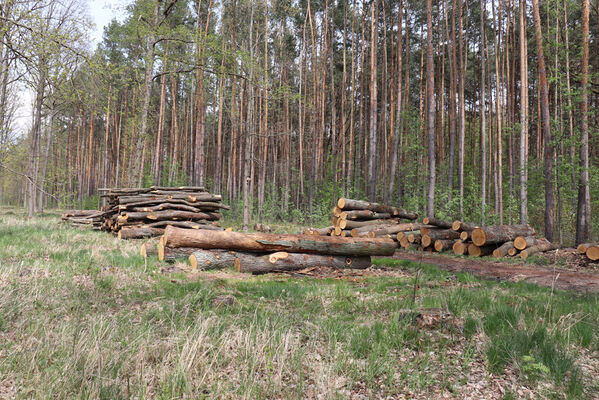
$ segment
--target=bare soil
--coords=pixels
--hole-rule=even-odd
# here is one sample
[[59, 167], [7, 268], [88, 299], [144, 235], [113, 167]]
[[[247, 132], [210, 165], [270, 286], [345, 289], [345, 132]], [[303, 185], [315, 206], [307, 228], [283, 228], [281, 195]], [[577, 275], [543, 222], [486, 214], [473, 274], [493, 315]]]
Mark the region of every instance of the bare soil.
[[595, 264], [586, 264], [584, 256], [575, 254], [571, 249], [564, 249], [555, 254], [556, 259], [564, 256], [566, 268], [553, 265], [546, 266], [523, 263], [509, 263], [498, 261], [492, 258], [461, 258], [443, 254], [419, 252], [419, 253], [396, 251], [394, 259], [406, 260], [430, 264], [442, 269], [452, 272], [467, 272], [484, 279], [515, 282], [522, 281], [533, 283], [542, 286], [565, 290], [571, 290], [580, 293], [599, 293], [599, 273]]

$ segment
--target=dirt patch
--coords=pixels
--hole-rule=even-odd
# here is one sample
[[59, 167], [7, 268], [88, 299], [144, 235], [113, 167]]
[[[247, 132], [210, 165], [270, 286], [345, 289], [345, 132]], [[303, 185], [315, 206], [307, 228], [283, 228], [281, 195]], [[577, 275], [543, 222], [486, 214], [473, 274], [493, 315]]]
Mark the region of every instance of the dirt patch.
[[599, 272], [584, 272], [578, 269], [574, 270], [553, 267], [519, 263], [504, 263], [486, 258], [479, 259], [469, 258], [459, 258], [441, 254], [429, 253], [413, 253], [397, 251], [392, 258], [430, 264], [451, 272], [467, 272], [484, 279], [518, 282], [523, 281], [537, 284], [546, 287], [553, 287], [564, 290], [571, 290], [581, 293], [599, 293]]

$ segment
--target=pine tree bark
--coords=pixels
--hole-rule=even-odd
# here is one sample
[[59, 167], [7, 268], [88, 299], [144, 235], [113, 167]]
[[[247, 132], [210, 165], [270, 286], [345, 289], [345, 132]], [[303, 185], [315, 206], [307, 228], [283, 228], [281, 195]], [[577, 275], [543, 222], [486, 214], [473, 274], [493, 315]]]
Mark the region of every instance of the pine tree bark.
[[427, 203], [427, 215], [434, 218], [434, 204], [436, 176], [435, 153], [435, 107], [434, 84], [434, 67], [432, 37], [433, 36], [432, 21], [432, 0], [427, 0], [427, 102], [428, 108], [427, 119], [428, 135], [429, 181]]

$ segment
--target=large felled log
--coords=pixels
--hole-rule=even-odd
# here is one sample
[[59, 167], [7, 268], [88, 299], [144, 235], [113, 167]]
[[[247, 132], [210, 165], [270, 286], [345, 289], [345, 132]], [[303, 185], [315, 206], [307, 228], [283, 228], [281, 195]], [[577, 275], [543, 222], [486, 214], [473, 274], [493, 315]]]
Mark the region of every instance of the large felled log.
[[469, 244], [468, 247], [468, 255], [472, 256], [477, 257], [485, 256], [493, 253], [493, 251], [498, 247], [492, 244], [490, 245], [478, 246], [474, 244]]
[[207, 270], [208, 269], [220, 269], [234, 266], [237, 257], [247, 256], [258, 257], [254, 254], [244, 253], [227, 250], [208, 250], [196, 249], [193, 253], [189, 255], [189, 262], [193, 269]]
[[437, 227], [442, 228], [448, 229], [452, 228], [452, 223], [450, 222], [444, 221], [440, 219], [432, 217], [426, 217], [423, 219], [423, 223], [429, 225], [433, 225]]
[[509, 250], [514, 248], [514, 242], [512, 241], [508, 241], [493, 251], [493, 257], [498, 258], [504, 257], [509, 254]]
[[339, 216], [341, 219], [354, 220], [368, 220], [385, 219], [389, 219], [392, 215], [389, 213], [381, 213], [368, 210], [352, 210], [350, 211], [345, 211], [341, 212]]
[[553, 250], [558, 248], [557, 245], [550, 242], [543, 238], [538, 240], [537, 240], [536, 244], [528, 248], [527, 248], [520, 252], [520, 256], [522, 259], [526, 259], [530, 256], [541, 252]]
[[586, 254], [587, 249], [592, 246], [599, 246], [598, 244], [592, 243], [586, 243], [584, 244], [579, 244], [577, 247], [577, 251], [581, 254]]
[[501, 225], [489, 226], [482, 228], [477, 228], [473, 230], [471, 235], [473, 244], [480, 246], [488, 244], [500, 244], [514, 239], [519, 236], [534, 236], [535, 232], [533, 228], [528, 225], [521, 224], [519, 225]]
[[193, 247], [207, 249], [217, 248], [253, 252], [269, 252], [284, 251], [296, 253], [309, 253], [350, 256], [392, 255], [396, 248], [396, 243], [392, 239], [378, 238], [341, 238], [329, 236], [299, 235], [281, 235], [261, 233], [247, 233], [201, 230], [189, 230], [168, 226], [165, 231], [164, 238], [166, 247]]
[[142, 226], [140, 227], [129, 227], [119, 230], [117, 235], [119, 239], [137, 239], [153, 237], [162, 235], [165, 229]]
[[362, 227], [369, 226], [385, 224], [397, 224], [399, 220], [395, 219], [380, 219], [376, 220], [358, 221], [353, 221], [342, 219], [337, 220], [337, 227], [344, 229], [349, 229], [349, 230]]
[[593, 261], [595, 261], [599, 260], [599, 245], [595, 245], [592, 245], [587, 248], [585, 253], [588, 258]]
[[536, 244], [538, 240], [535, 236], [529, 236], [525, 237], [523, 236], [519, 236], [514, 239], [514, 247], [518, 250], [523, 250]]
[[457, 240], [447, 239], [441, 239], [439, 240], [435, 240], [434, 245], [434, 249], [438, 252], [444, 251], [447, 250], [452, 249], [454, 244]]
[[453, 244], [452, 249], [455, 255], [463, 255], [467, 254], [468, 247], [467, 244], [466, 244], [460, 240], [458, 240]]
[[371, 261], [370, 257], [349, 257], [308, 254], [281, 252], [277, 252], [272, 254], [263, 256], [258, 256], [247, 254], [237, 257], [235, 261], [235, 268], [240, 272], [263, 273], [282, 271], [295, 271], [307, 268], [324, 266], [325, 267], [342, 268], [363, 269], [367, 268], [371, 265]]

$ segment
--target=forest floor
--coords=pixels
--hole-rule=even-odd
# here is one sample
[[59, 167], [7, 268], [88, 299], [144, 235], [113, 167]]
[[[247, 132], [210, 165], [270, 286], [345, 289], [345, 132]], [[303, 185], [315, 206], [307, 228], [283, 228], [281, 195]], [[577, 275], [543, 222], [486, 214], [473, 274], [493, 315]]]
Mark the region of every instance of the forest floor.
[[264, 399], [346, 399], [457, 398], [480, 399], [539, 398], [597, 398], [599, 391], [599, 295], [547, 288], [521, 280], [507, 281], [486, 280], [464, 272], [449, 272], [427, 260], [376, 259], [372, 268], [361, 271], [318, 268], [291, 274], [248, 275], [229, 270], [206, 272], [192, 271], [185, 263], [165, 264], [138, 256], [140, 241], [120, 241], [108, 234], [62, 224], [57, 211], [27, 220], [22, 210], [0, 208], [0, 398], [42, 398], [171, 399], [175, 398]]

